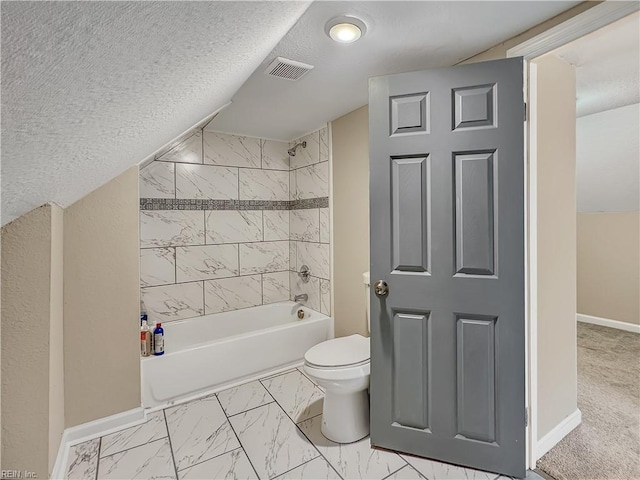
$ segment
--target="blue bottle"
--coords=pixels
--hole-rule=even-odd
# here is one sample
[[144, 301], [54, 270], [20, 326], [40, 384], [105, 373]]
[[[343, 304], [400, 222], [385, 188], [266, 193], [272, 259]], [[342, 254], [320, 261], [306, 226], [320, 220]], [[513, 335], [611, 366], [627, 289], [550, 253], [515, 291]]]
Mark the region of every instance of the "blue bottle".
[[164, 354], [164, 331], [161, 325], [161, 323], [157, 323], [153, 333], [154, 333], [154, 355], [159, 356]]

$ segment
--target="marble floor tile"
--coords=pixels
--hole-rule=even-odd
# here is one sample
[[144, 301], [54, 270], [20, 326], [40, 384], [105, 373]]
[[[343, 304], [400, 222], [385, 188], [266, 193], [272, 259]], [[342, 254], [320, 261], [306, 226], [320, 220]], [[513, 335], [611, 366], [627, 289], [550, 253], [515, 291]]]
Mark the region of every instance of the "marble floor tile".
[[310, 461], [293, 469], [278, 477], [277, 480], [319, 480], [323, 479], [332, 480], [341, 480], [341, 478], [331, 466], [322, 457], [318, 457]]
[[65, 477], [66, 479], [75, 480], [94, 479], [98, 466], [98, 460], [100, 444], [100, 439], [96, 438], [70, 447]]
[[222, 407], [227, 415], [230, 416], [273, 402], [273, 398], [271, 396], [259, 381], [255, 381], [219, 392], [218, 397]]
[[112, 479], [116, 480], [129, 479], [176, 479], [169, 440], [165, 438], [108, 456], [100, 459], [97, 480]]
[[304, 370], [304, 366], [302, 366], [297, 368], [298, 370], [299, 371], [312, 382], [316, 385], [316, 387], [322, 391], [323, 392], [325, 392], [325, 389], [316, 383]]
[[102, 437], [102, 443], [100, 451], [100, 457], [104, 457], [148, 443], [162, 438], [167, 437], [167, 430], [163, 411], [151, 413], [145, 423], [110, 434]]
[[179, 480], [209, 480], [213, 479], [218, 480], [226, 479], [233, 480], [252, 480], [258, 478], [246, 455], [243, 450], [239, 448], [193, 466], [178, 472]]
[[318, 416], [298, 424], [300, 428], [320, 452], [331, 464], [344, 479], [355, 479], [380, 480], [399, 470], [406, 463], [397, 454], [371, 448], [369, 436], [351, 444], [338, 444], [327, 439], [321, 433], [322, 416]]
[[313, 446], [300, 432], [295, 425], [275, 402], [264, 406], [256, 408], [230, 418], [231, 423], [240, 440], [242, 445], [259, 477], [264, 479], [273, 478], [298, 466], [318, 456], [318, 452]]
[[499, 474], [481, 471], [431, 460], [429, 459], [407, 455], [400, 455], [405, 460], [419, 472], [424, 476], [430, 480], [494, 480]]
[[385, 479], [386, 480], [427, 480], [422, 475], [413, 468], [411, 466], [407, 465]]
[[324, 393], [316, 387], [314, 383], [299, 371], [295, 371], [271, 378], [262, 382], [264, 386], [289, 416], [296, 423], [306, 420], [322, 413]]
[[237, 448], [240, 446], [215, 395], [212, 395], [195, 401], [169, 408], [165, 410], [168, 428], [177, 469], [181, 470]]

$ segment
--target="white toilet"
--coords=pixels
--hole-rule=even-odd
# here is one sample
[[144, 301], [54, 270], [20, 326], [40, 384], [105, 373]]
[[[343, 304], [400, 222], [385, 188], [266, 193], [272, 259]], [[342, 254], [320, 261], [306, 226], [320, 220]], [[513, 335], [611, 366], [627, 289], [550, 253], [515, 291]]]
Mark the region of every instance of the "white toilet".
[[[369, 338], [356, 334], [350, 336], [329, 340], [314, 346], [306, 352], [304, 370], [315, 382], [326, 390], [324, 401], [321, 431], [326, 438], [338, 443], [351, 443], [369, 435], [369, 403], [368, 392], [370, 373], [370, 347]], [[370, 288], [369, 271], [363, 275], [365, 285], [367, 325], [370, 328], [369, 311], [369, 292]]]

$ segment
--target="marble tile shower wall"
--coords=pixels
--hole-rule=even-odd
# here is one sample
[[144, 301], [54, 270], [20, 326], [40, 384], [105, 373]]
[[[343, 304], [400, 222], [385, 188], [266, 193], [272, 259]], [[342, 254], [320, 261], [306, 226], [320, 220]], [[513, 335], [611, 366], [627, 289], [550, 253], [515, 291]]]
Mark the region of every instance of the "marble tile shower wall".
[[[308, 293], [308, 307], [330, 314], [329, 220], [328, 197], [329, 192], [328, 171], [329, 145], [327, 128], [299, 139], [307, 141], [307, 149], [298, 148], [296, 157], [288, 157], [289, 143], [203, 131], [199, 131], [175, 148], [140, 170], [141, 298], [152, 322], [165, 322], [287, 300], [299, 293]], [[308, 283], [302, 283], [295, 272], [304, 264], [309, 265], [312, 275]]]
[[[296, 155], [290, 158], [290, 187], [292, 203], [290, 214], [290, 260], [291, 272], [290, 283], [292, 296], [299, 293], [306, 293], [309, 297], [308, 306], [325, 314], [331, 314], [330, 257], [329, 178], [329, 141], [327, 127], [297, 140], [292, 144], [306, 141], [306, 148], [298, 147]], [[303, 265], [308, 265], [311, 275], [308, 282], [304, 283], [297, 274]], [[325, 199], [324, 203], [319, 201], [316, 208], [297, 208], [297, 206], [315, 207], [315, 205], [303, 205], [310, 199]]]

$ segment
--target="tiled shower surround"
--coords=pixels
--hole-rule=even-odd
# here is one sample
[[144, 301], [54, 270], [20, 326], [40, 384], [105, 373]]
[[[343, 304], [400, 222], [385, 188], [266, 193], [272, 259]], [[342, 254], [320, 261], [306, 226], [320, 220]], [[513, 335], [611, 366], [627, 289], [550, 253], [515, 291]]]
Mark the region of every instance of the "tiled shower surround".
[[[290, 143], [204, 131], [200, 131], [140, 170], [141, 293], [144, 306], [153, 322], [163, 322], [288, 300], [298, 293], [308, 293], [307, 306], [326, 314], [331, 313], [330, 284], [329, 149], [328, 129], [324, 128], [295, 141], [307, 141], [306, 148], [298, 147], [296, 157], [287, 156]], [[303, 283], [296, 273], [303, 264], [308, 265], [312, 275], [308, 283]]]

